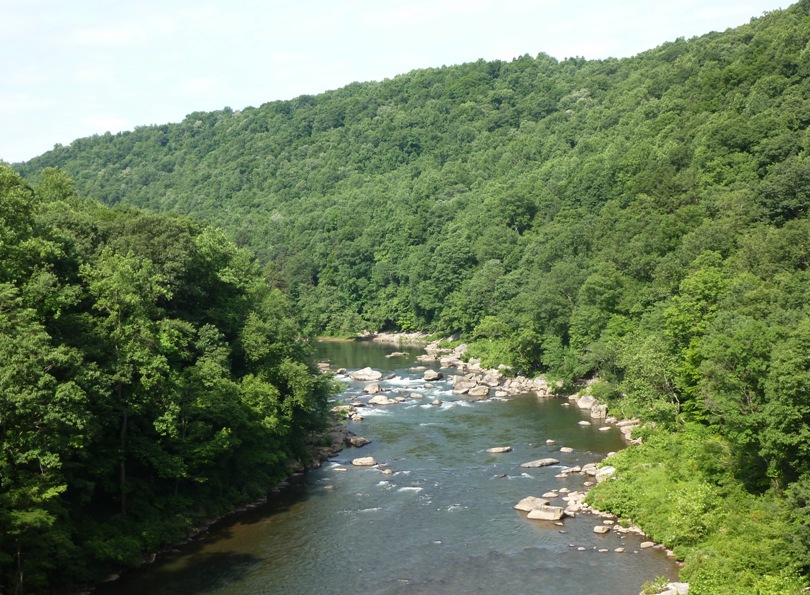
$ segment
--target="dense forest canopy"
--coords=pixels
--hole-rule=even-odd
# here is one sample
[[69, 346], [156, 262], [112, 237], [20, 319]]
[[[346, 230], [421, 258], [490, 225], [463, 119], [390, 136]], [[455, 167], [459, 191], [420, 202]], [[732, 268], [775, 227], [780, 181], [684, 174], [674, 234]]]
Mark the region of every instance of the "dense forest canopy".
[[33, 188], [7, 166], [0, 165], [0, 466], [0, 592], [40, 592], [99, 580], [113, 568], [137, 564], [144, 553], [182, 538], [204, 519], [264, 493], [287, 474], [291, 458], [305, 454], [304, 442], [311, 431], [322, 427], [330, 382], [306, 364], [308, 351], [286, 295], [270, 287], [252, 256], [203, 224], [175, 216], [149, 214], [129, 208], [112, 210], [75, 196], [72, 180], [57, 170], [44, 170]]
[[[732, 30], [673, 41], [629, 59], [558, 61], [546, 55], [414, 71], [384, 82], [354, 83], [336, 91], [244, 109], [190, 114], [184, 122], [77, 140], [15, 168], [39, 185], [48, 185], [55, 166], [72, 177], [80, 194], [103, 202], [188, 215], [216, 224], [240, 246], [249, 246], [261, 261], [275, 301], [289, 295], [308, 330], [335, 334], [393, 329], [459, 333], [487, 363], [506, 363], [522, 373], [546, 372], [572, 390], [591, 377], [590, 391], [618, 414], [655, 422], [643, 446], [619, 458], [639, 478], [649, 460], [666, 461], [671, 472], [650, 483], [658, 492], [632, 498], [620, 480], [596, 492], [605, 505], [653, 525], [687, 508], [695, 515], [684, 534], [659, 532], [685, 560], [696, 593], [791, 592], [810, 568], [810, 141], [810, 1], [804, 0]], [[155, 253], [141, 233], [132, 232], [139, 253], [114, 245], [69, 269], [80, 284], [55, 285], [46, 267], [20, 264], [36, 283], [13, 290], [54, 314], [79, 303], [111, 340], [128, 337], [128, 324], [117, 325], [107, 277], [124, 265], [133, 284], [147, 265], [127, 262], [135, 254]], [[257, 373], [238, 328], [268, 328], [235, 296], [206, 313], [212, 319], [169, 313], [184, 338], [213, 323], [225, 343], [237, 345], [233, 366], [253, 382]], [[195, 292], [218, 288], [176, 276], [195, 269], [161, 265], [158, 252], [149, 263], [161, 273], [142, 299], [152, 308], [173, 296], [181, 312]], [[82, 224], [58, 221], [61, 236], [71, 237], [71, 255], [90, 249]], [[103, 352], [131, 372], [148, 361], [147, 353], [119, 351], [112, 345]], [[197, 230], [176, 250], [189, 260], [204, 256], [185, 253], [214, 232]], [[140, 388], [129, 385], [118, 412], [140, 408]], [[115, 210], [102, 216], [106, 225], [150, 216]], [[64, 316], [31, 324], [80, 324]], [[69, 367], [72, 350], [52, 354]]]

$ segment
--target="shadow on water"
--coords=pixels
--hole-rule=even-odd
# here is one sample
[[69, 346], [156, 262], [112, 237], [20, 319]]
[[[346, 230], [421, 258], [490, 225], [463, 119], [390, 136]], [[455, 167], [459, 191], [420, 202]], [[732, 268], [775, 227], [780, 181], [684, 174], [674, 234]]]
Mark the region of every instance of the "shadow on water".
[[209, 552], [188, 557], [188, 553], [184, 554], [182, 564], [178, 566], [178, 556], [172, 555], [155, 563], [147, 572], [139, 571], [136, 582], [129, 580], [130, 575], [124, 575], [117, 581], [102, 585], [93, 592], [102, 594], [131, 595], [148, 593], [150, 595], [176, 595], [180, 593], [189, 595], [219, 592], [230, 584], [244, 580], [263, 560], [251, 554], [231, 552]]
[[230, 585], [242, 582], [267, 561], [263, 556], [241, 551], [240, 537], [247, 526], [263, 524], [272, 524], [274, 519], [289, 514], [296, 505], [300, 505], [314, 496], [301, 481], [278, 493], [269, 495], [267, 502], [248, 510], [228, 515], [212, 524], [207, 530], [195, 539], [159, 556], [154, 563], [123, 574], [118, 580], [98, 585], [93, 592], [97, 595], [175, 595], [179, 594], [192, 595], [227, 591]]

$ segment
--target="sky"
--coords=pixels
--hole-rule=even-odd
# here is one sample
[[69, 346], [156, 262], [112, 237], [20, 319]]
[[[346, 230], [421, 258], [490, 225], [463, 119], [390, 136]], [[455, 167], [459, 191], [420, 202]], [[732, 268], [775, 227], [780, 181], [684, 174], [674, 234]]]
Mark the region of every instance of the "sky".
[[191, 112], [251, 106], [339, 88], [355, 81], [383, 80], [415, 69], [546, 53], [558, 59], [575, 56], [589, 58], [628, 57], [681, 37], [688, 38], [741, 25], [766, 12], [787, 7], [792, 0], [580, 0], [573, 2], [538, 0], [149, 0], [122, 2], [115, 0], [2, 0], [0, 19], [0, 160], [11, 163], [24, 161], [77, 138], [132, 129], [138, 126], [178, 122]]

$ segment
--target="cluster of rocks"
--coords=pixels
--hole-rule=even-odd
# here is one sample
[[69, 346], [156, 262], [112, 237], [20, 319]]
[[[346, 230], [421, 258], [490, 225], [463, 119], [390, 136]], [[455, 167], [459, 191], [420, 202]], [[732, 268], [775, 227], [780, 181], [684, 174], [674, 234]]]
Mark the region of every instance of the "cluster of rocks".
[[363, 341], [373, 341], [377, 343], [394, 344], [399, 345], [405, 343], [418, 343], [424, 341], [426, 335], [420, 332], [408, 333], [383, 333], [365, 332], [358, 335], [357, 339]]
[[438, 342], [432, 342], [425, 347], [426, 353], [416, 358], [422, 363], [438, 363], [442, 369], [455, 369], [459, 374], [452, 376], [453, 391], [455, 395], [474, 399], [503, 398], [522, 394], [533, 393], [540, 397], [552, 397], [552, 390], [543, 377], [531, 379], [521, 376], [509, 376], [510, 367], [502, 365], [494, 369], [485, 369], [481, 367], [479, 359], [471, 358], [466, 361], [462, 359], [468, 348], [466, 344], [461, 344], [452, 349], [440, 347]]
[[[576, 393], [568, 397], [569, 401], [574, 403], [578, 408], [584, 411], [588, 411], [592, 420], [598, 420], [606, 424], [612, 424], [600, 426], [599, 430], [606, 431], [611, 430], [611, 425], [618, 427], [626, 440], [631, 441], [632, 431], [640, 425], [640, 420], [636, 419], [620, 420], [613, 416], [607, 416], [607, 406], [603, 404], [599, 404], [595, 397], [588, 395], [581, 395]], [[579, 425], [590, 425], [591, 422], [583, 421]], [[635, 441], [635, 443], [640, 443], [640, 441]]]
[[[614, 476], [617, 468], [609, 465], [602, 466], [598, 463], [589, 463], [581, 466], [564, 467], [555, 477], [564, 479], [575, 473], [586, 477], [582, 491], [572, 491], [567, 488], [562, 488], [544, 493], [540, 496], [528, 496], [519, 501], [513, 508], [527, 513], [527, 518], [536, 520], [549, 521], [562, 526], [562, 520], [567, 517], [574, 517], [579, 513], [587, 513], [602, 519], [600, 524], [593, 526], [593, 533], [600, 535], [606, 535], [612, 533], [623, 539], [627, 534], [634, 534], [643, 538], [647, 535], [636, 525], [621, 526], [613, 514], [601, 512], [584, 502], [589, 488]], [[536, 468], [560, 464], [557, 459], [549, 457], [530, 461], [521, 464], [521, 468]], [[674, 552], [663, 545], [649, 541], [642, 541], [638, 547], [640, 550], [652, 548], [664, 551], [668, 557], [675, 558]], [[688, 592], [688, 583], [670, 583], [664, 593], [668, 595], [680, 595]], [[612, 548], [615, 553], [625, 552], [625, 546]], [[555, 505], [551, 501], [559, 497], [565, 505]], [[598, 552], [609, 552], [611, 548], [599, 548]], [[572, 450], [562, 447], [560, 452], [569, 452]], [[578, 550], [588, 550], [583, 546], [578, 546]], [[554, 444], [554, 440], [548, 440], [548, 445]], [[488, 448], [486, 452], [499, 452]], [[570, 547], [577, 547], [574, 543]]]
[[533, 393], [542, 398], [550, 397], [553, 393], [543, 377], [529, 379], [523, 376], [509, 377], [496, 368], [478, 371], [471, 371], [462, 375], [456, 375], [452, 377], [453, 388], [452, 392], [456, 395], [474, 399], [501, 398], [523, 394]]

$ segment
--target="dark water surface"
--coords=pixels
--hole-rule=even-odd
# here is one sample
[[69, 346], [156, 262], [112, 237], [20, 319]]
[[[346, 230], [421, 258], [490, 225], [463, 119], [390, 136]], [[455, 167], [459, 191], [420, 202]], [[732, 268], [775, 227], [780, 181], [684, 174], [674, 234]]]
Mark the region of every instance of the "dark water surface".
[[[426, 394], [426, 399], [362, 410], [366, 420], [349, 427], [373, 442], [362, 449], [348, 449], [318, 470], [308, 474], [302, 486], [274, 498], [268, 504], [215, 525], [205, 537], [98, 590], [101, 594], [341, 594], [637, 594], [643, 582], [661, 575], [676, 580], [678, 571], [660, 550], [639, 550], [639, 537], [593, 534], [599, 520], [587, 514], [564, 520], [564, 528], [549, 522], [529, 520], [512, 506], [522, 498], [558, 488], [581, 489], [584, 477], [557, 478], [560, 468], [521, 469], [520, 463], [550, 455], [569, 466], [595, 461], [625, 445], [617, 429], [600, 433], [596, 427], [577, 426], [583, 414], [555, 399], [542, 401], [533, 396], [471, 403], [452, 396], [448, 382], [438, 382], [427, 391], [419, 373], [408, 372], [420, 350], [411, 347], [411, 356], [386, 359], [384, 354], [404, 348], [364, 343], [323, 343], [319, 353], [336, 367], [358, 368], [370, 366], [397, 377], [382, 384], [388, 394], [400, 389]], [[371, 455], [395, 472], [385, 476], [379, 469], [351, 467], [351, 458]], [[341, 399], [362, 396], [363, 383], [345, 381], [347, 388]], [[496, 456], [485, 452], [488, 447], [510, 445], [514, 451]], [[559, 453], [560, 446], [573, 447], [574, 453]], [[444, 402], [440, 407], [428, 405], [436, 397]], [[616, 547], [626, 547], [626, 553], [613, 553]]]

